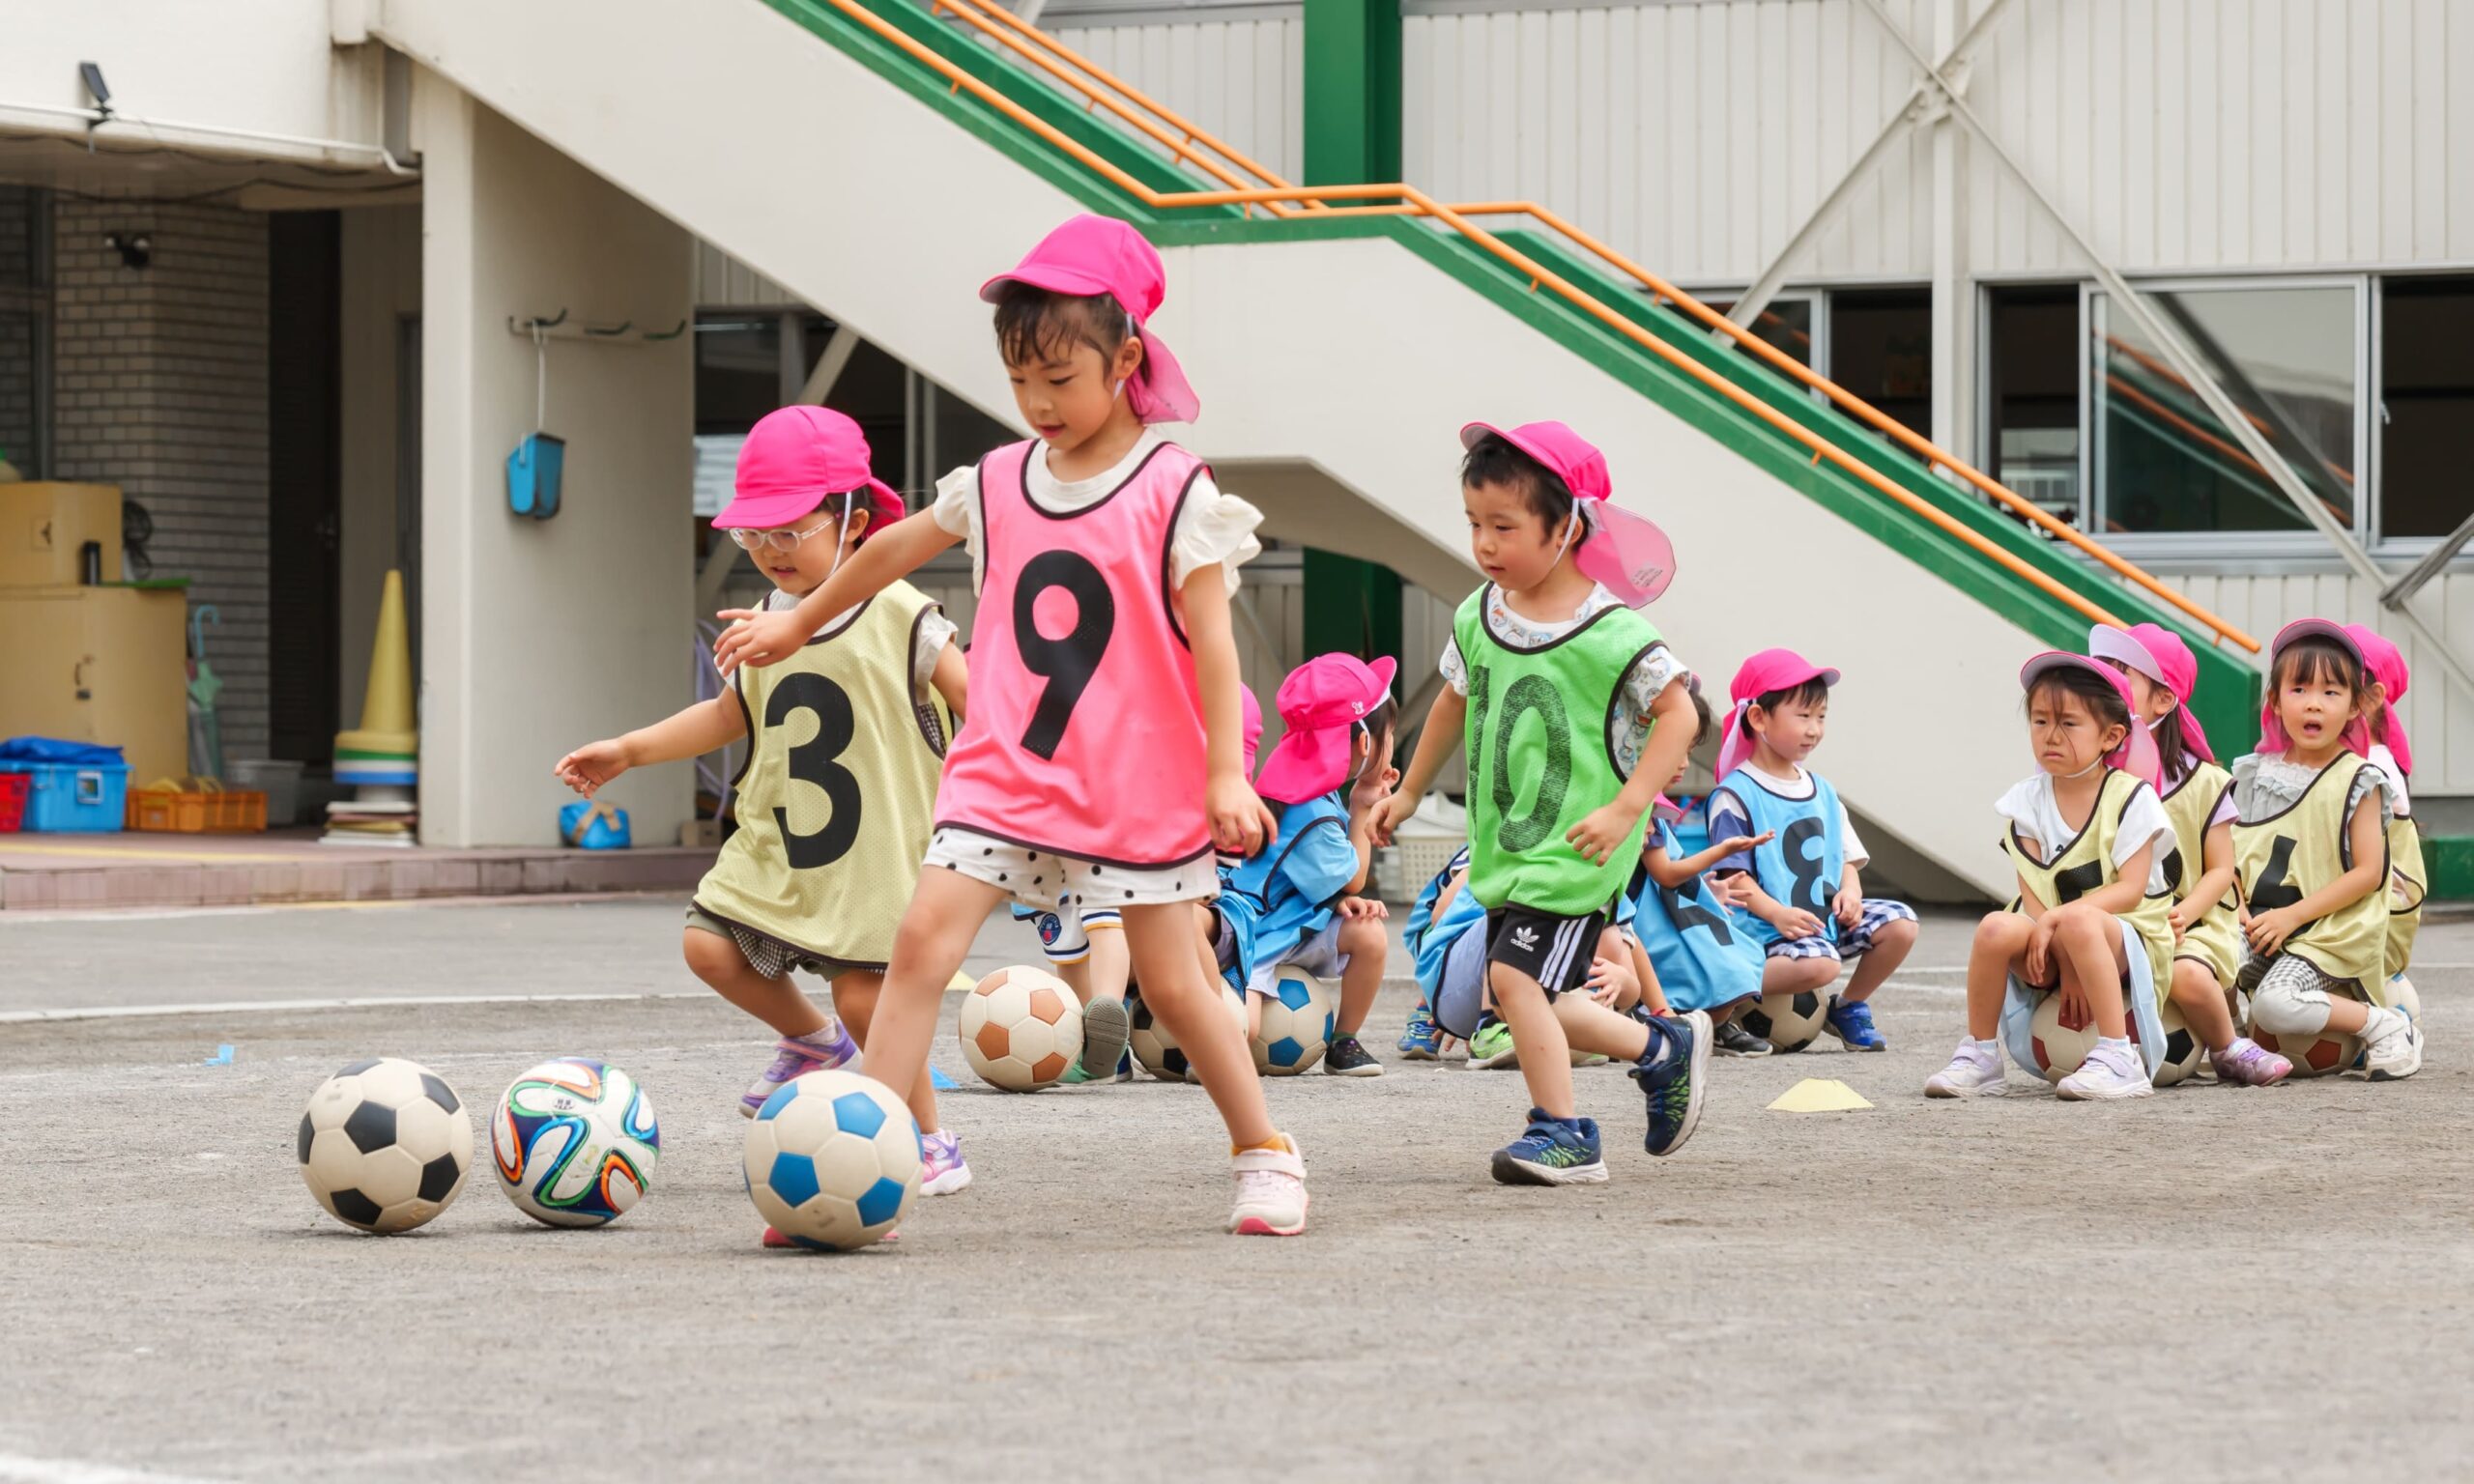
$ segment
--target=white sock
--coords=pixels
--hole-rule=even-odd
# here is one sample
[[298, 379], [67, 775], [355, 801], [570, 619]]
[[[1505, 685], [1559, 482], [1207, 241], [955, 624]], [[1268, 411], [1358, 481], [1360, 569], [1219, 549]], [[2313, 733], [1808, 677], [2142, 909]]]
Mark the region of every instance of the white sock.
[[2408, 1023], [2401, 1012], [2370, 1006], [2365, 1026], [2358, 1039], [2366, 1042], [2383, 1041]]
[[2131, 1044], [2127, 1037], [2114, 1038], [2106, 1038], [2100, 1036], [2096, 1042], [2096, 1048], [2126, 1054], [2131, 1051]]
[[1991, 1062], [1998, 1068], [2000, 1064], [2000, 1050], [1999, 1038], [1988, 1038], [1980, 1040], [1971, 1039], [1964, 1043]]

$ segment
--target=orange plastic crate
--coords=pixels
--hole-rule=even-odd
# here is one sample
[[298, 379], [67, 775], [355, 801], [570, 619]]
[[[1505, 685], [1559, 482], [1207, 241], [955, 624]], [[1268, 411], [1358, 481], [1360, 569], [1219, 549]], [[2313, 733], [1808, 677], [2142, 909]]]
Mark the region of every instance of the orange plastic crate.
[[258, 833], [266, 829], [267, 795], [260, 791], [193, 792], [167, 790], [131, 790], [128, 797], [124, 826], [130, 831], [177, 833]]

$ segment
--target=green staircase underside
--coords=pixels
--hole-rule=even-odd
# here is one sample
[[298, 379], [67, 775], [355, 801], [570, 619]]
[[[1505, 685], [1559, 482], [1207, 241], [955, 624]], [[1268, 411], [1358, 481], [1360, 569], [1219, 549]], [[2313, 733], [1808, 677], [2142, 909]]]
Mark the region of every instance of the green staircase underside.
[[[1408, 217], [1275, 218], [1230, 207], [1155, 211], [820, 0], [765, 0], [769, 5], [923, 100], [1091, 210], [1136, 222], [1158, 246], [1389, 238], [1847, 521], [2054, 648], [2081, 649], [2088, 624], [2074, 610], [1865, 484], [1655, 355], [1583, 312], [1455, 233]], [[1515, 230], [1502, 235], [1522, 253], [1589, 293], [1671, 347], [1805, 427], [2051, 579], [2129, 622], [2153, 621], [2183, 635], [2200, 659], [2197, 712], [2215, 737], [2246, 738], [2257, 725], [2260, 679], [2240, 651], [2216, 646], [2170, 607], [2129, 586], [1938, 475], [1865, 425], [1818, 401], [1801, 385], [1708, 334], [1700, 326], [1547, 235]], [[910, 0], [874, 0], [877, 15], [1157, 192], [1207, 189], [1147, 145], [1087, 112], [1082, 101], [1013, 64]]]

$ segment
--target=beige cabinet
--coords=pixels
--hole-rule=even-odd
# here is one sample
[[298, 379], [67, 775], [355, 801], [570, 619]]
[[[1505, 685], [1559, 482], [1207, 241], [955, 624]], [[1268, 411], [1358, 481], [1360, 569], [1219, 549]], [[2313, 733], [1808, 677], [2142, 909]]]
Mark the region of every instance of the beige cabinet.
[[33, 734], [123, 747], [133, 787], [187, 773], [185, 656], [186, 596], [180, 590], [73, 586], [0, 587], [0, 737]]
[[90, 543], [99, 549], [100, 582], [112, 583], [123, 579], [122, 491], [116, 486], [53, 482], [0, 482], [0, 587], [68, 585], [83, 583], [84, 547]]

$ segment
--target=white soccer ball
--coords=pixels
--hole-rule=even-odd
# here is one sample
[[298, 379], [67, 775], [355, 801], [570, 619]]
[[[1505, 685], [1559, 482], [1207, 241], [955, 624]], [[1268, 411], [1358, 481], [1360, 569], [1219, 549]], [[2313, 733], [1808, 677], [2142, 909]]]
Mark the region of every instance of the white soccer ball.
[[2315, 1077], [2339, 1073], [2356, 1065], [2363, 1053], [2358, 1038], [2325, 1029], [2316, 1035], [2278, 1036], [2253, 1026], [2252, 1039], [2264, 1049], [2286, 1056], [2291, 1063], [2293, 1077]]
[[1770, 1042], [1777, 1053], [1795, 1053], [1809, 1046], [1825, 1032], [1827, 1003], [1818, 992], [1803, 991], [1791, 994], [1765, 994], [1758, 1005], [1743, 1014], [1742, 1025], [1753, 1035]]
[[1264, 1075], [1284, 1076], [1304, 1072], [1320, 1062], [1335, 1033], [1338, 998], [1333, 988], [1317, 978], [1290, 965], [1277, 970], [1272, 995], [1263, 1002], [1260, 1032], [1250, 1039], [1256, 1070]]
[[461, 1191], [474, 1155], [474, 1131], [457, 1095], [442, 1078], [416, 1063], [393, 1057], [353, 1063], [316, 1088], [299, 1126], [297, 1153], [303, 1179], [321, 1206], [339, 1220], [369, 1233], [398, 1233], [420, 1227], [445, 1211]]
[[836, 1070], [812, 1071], [784, 1084], [769, 1097], [749, 1127], [744, 1143], [744, 1177], [749, 1193], [762, 1219], [797, 1245], [819, 1250], [848, 1251], [876, 1242], [896, 1227], [909, 1208], [922, 1180], [923, 1156], [919, 1128], [904, 1101], [881, 1083], [857, 1073]]
[[494, 1162], [503, 1189], [519, 1211], [549, 1226], [585, 1227], [606, 1225], [629, 1210], [645, 1194], [658, 1158], [661, 1137], [651, 1106], [632, 1077], [620, 1069], [584, 1058], [561, 1058], [533, 1067], [511, 1084], [500, 1100], [491, 1124]]
[[997, 970], [979, 982], [961, 1008], [958, 1030], [966, 1061], [978, 1075], [1000, 1090], [1034, 1092], [1057, 1082], [1082, 1053], [1081, 1007], [1069, 985], [1043, 969], [1019, 965]]
[[[1148, 1005], [1141, 1000], [1137, 986], [1132, 995], [1131, 1042], [1136, 1059], [1158, 1079], [1173, 1081], [1185, 1080], [1190, 1070], [1187, 1057], [1167, 1029], [1156, 1021]], [[1216, 977], [1212, 983], [1223, 1007], [1243, 1036], [1247, 1021], [1244, 996]]]
[[[2190, 1027], [2179, 1009], [2169, 999], [2160, 1008], [2160, 1017], [2165, 1035], [2165, 1052], [2152, 1076], [2152, 1084], [2159, 1088], [2174, 1085], [2195, 1075], [2207, 1055], [2204, 1043]], [[2136, 1021], [2131, 1024], [2136, 1045]]]

